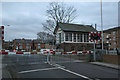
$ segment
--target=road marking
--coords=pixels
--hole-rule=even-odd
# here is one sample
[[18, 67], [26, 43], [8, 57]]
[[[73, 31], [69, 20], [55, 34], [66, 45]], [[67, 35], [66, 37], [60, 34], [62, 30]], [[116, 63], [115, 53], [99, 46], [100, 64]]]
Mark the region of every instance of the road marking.
[[63, 68], [61, 67], [57, 67], [60, 68], [62, 70], [66, 71], [73, 74], [81, 77], [89, 80], [93, 80], [85, 76], [74, 72]]
[[53, 68], [49, 68], [41, 69], [30, 70], [18, 72], [19, 73], [25, 73], [38, 71], [43, 71], [48, 70], [59, 69], [60, 67], [55, 68], [57, 67]]
[[60, 69], [73, 74], [81, 77], [89, 80], [94, 80], [89, 78], [88, 77], [77, 73], [69, 70], [65, 69], [65, 67], [58, 64], [54, 64], [53, 66], [55, 66], [59, 68]]

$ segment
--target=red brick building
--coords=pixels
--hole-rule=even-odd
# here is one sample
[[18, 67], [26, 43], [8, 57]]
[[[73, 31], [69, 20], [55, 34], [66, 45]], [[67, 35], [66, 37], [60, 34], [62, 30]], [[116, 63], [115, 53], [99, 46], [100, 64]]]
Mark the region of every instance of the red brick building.
[[35, 39], [37, 40], [33, 40], [33, 49], [36, 50], [44, 49], [45, 47], [45, 43], [43, 43], [43, 41], [39, 39]]
[[104, 35], [103, 36], [104, 40], [104, 44], [108, 44], [105, 46], [104, 47], [108, 46], [107, 47], [107, 49], [110, 50], [116, 50], [116, 48], [120, 49], [120, 27], [115, 27], [113, 28], [109, 28], [111, 29], [104, 30]]
[[32, 45], [32, 40], [30, 39], [26, 39], [22, 38], [24, 39], [17, 39], [13, 40], [13, 49], [16, 50], [22, 50], [31, 51], [32, 49], [33, 43]]
[[55, 45], [54, 47], [55, 41], [53, 40], [45, 40], [43, 41], [39, 39], [33, 39], [35, 40], [27, 39], [23, 39], [25, 38], [21, 39], [15, 39], [12, 41], [4, 41], [3, 44], [3, 49], [12, 50], [16, 50], [21, 51], [21, 50], [25, 51], [29, 51], [36, 50], [40, 51], [40, 49], [50, 49], [54, 48], [55, 50]]

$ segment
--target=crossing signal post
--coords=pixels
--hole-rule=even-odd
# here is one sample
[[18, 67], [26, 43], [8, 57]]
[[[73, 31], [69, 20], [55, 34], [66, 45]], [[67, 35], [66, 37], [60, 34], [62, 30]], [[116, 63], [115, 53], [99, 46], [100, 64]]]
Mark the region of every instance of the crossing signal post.
[[0, 26], [0, 50], [2, 50], [2, 44], [4, 37], [4, 26]]
[[101, 32], [89, 32], [89, 41], [94, 42], [94, 51], [93, 58], [94, 56], [94, 61], [96, 61], [95, 49], [95, 45], [96, 41], [101, 41], [102, 40], [101, 37]]

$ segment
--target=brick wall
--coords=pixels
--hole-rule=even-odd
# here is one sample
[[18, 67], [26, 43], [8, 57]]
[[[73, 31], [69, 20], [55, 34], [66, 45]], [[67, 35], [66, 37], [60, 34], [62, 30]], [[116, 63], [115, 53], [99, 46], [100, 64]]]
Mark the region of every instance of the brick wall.
[[103, 62], [111, 63], [114, 64], [118, 64], [119, 63], [120, 65], [120, 55], [103, 55]]
[[64, 43], [60, 44], [57, 48], [62, 49], [63, 49], [63, 50], [68, 52], [69, 51], [78, 51], [89, 50], [93, 49], [93, 44], [91, 43], [86, 44], [88, 43]]

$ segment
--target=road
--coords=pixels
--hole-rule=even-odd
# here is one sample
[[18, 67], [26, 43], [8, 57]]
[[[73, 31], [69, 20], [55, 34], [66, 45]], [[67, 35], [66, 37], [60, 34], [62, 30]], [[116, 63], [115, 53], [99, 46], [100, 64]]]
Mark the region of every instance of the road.
[[[52, 56], [50, 62], [51, 63], [47, 63], [47, 56], [43, 55], [33, 54], [35, 55], [7, 55], [3, 56], [3, 64], [7, 64], [7, 68], [10, 72], [14, 78], [60, 78], [64, 79], [68, 78], [72, 79], [71, 78], [87, 80], [94, 79], [102, 80], [103, 79], [110, 79], [117, 80], [118, 76], [118, 70], [105, 67], [94, 65], [84, 61], [75, 60], [70, 58], [61, 57], [57, 56]], [[3, 76], [4, 78], [4, 75]]]

